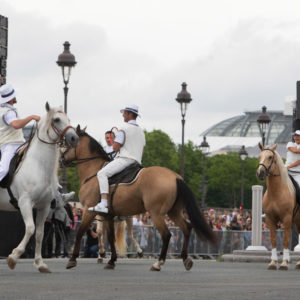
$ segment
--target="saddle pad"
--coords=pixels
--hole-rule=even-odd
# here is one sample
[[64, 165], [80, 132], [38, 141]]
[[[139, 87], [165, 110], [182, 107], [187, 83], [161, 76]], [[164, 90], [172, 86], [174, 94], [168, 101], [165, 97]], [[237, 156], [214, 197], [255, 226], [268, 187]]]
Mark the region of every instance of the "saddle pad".
[[109, 178], [109, 185], [122, 184], [120, 183], [127, 184], [128, 184], [132, 182], [137, 176], [137, 175], [140, 171], [140, 170], [144, 168], [143, 166], [137, 163], [134, 163], [119, 173], [116, 174]]

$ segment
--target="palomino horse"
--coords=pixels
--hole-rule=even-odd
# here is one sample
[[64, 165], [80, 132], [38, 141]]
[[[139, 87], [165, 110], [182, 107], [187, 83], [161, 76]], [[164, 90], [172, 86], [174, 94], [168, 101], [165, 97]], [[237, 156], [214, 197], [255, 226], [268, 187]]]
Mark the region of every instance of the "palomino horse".
[[[143, 257], [143, 251], [140, 246], [138, 242], [134, 239], [133, 232], [133, 217], [128, 217], [124, 220], [115, 220], [116, 250], [120, 256], [124, 256], [126, 253], [127, 244], [125, 238], [125, 225], [127, 228], [127, 235], [133, 244], [137, 252], [138, 257]], [[108, 223], [102, 216], [97, 216], [97, 226], [98, 242], [99, 248], [98, 259], [98, 263], [102, 263], [103, 259], [106, 255], [105, 250], [105, 234], [108, 229]]]
[[[216, 237], [203, 216], [198, 207], [194, 195], [179, 175], [166, 168], [160, 167], [143, 168], [134, 184], [119, 186], [114, 195], [113, 204], [113, 210], [116, 216], [130, 216], [142, 213], [148, 211], [151, 216], [154, 225], [158, 230], [162, 239], [162, 247], [159, 260], [153, 264], [152, 270], [160, 270], [165, 261], [169, 242], [171, 235], [165, 222], [166, 213], [184, 233], [184, 242], [181, 254], [185, 267], [188, 271], [192, 266], [193, 262], [188, 256], [187, 250], [191, 229], [194, 228], [197, 234], [211, 242], [216, 242]], [[82, 236], [95, 217], [96, 213], [87, 211], [87, 208], [96, 205], [99, 199], [99, 187], [97, 179], [95, 175], [109, 159], [102, 146], [86, 133], [78, 126], [76, 131], [79, 136], [79, 141], [76, 147], [68, 150], [64, 153], [63, 158], [66, 163], [74, 161], [78, 163], [78, 172], [81, 185], [79, 196], [80, 201], [84, 208], [84, 212], [81, 224], [77, 234], [73, 254], [68, 263], [67, 268], [71, 268], [77, 265], [76, 260], [79, 254], [80, 243]], [[114, 268], [117, 257], [114, 242], [114, 225], [113, 218], [108, 217], [109, 225], [109, 231], [108, 238], [111, 250], [111, 258], [105, 268]], [[190, 220], [186, 220], [183, 215], [183, 208], [187, 211]]]
[[[277, 144], [276, 144], [271, 147], [263, 147], [260, 143], [259, 145], [261, 152], [259, 158], [259, 166], [257, 172], [257, 177], [261, 180], [266, 180], [267, 189], [263, 197], [263, 209], [266, 215], [266, 224], [270, 232], [272, 248], [271, 260], [268, 269], [276, 271], [278, 259], [276, 247], [276, 228], [278, 221], [282, 222], [284, 227], [283, 248], [283, 260], [279, 270], [288, 270], [288, 263], [290, 259], [288, 246], [289, 248], [290, 235], [292, 223], [294, 222], [297, 228], [298, 232], [300, 232], [300, 212], [299, 207], [296, 201], [296, 195], [294, 186], [289, 176], [286, 168], [281, 158], [276, 150]], [[296, 269], [300, 269], [300, 260], [296, 265]]]
[[[47, 265], [43, 262], [41, 254], [41, 249], [44, 230], [44, 223], [49, 211], [51, 201], [55, 198], [58, 187], [57, 172], [59, 153], [59, 145], [65, 140], [71, 146], [75, 146], [78, 141], [78, 137], [74, 129], [70, 125], [69, 121], [65, 113], [62, 112], [61, 108], [53, 108], [52, 110], [47, 102], [46, 106], [47, 114], [43, 116], [37, 125], [36, 132], [32, 139], [19, 168], [14, 177], [11, 186], [12, 193], [18, 201], [18, 205], [25, 224], [25, 234], [21, 242], [12, 252], [7, 259], [8, 266], [13, 270], [21, 254], [22, 255], [29, 240], [36, 228], [36, 243], [34, 264], [39, 271], [47, 273], [50, 272]], [[15, 211], [16, 209], [10, 203], [10, 198], [6, 189], [0, 189], [0, 209], [7, 211]], [[36, 225], [34, 223], [32, 209], [36, 207]]]

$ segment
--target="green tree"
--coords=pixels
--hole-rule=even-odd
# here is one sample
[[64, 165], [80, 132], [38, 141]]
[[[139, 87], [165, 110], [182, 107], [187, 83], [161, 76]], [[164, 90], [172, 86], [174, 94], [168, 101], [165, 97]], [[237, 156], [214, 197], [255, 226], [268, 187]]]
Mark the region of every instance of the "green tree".
[[[188, 143], [184, 145], [184, 179], [195, 195], [198, 200], [200, 205], [201, 193], [202, 168], [202, 159], [203, 155], [199, 147], [191, 142], [193, 141], [188, 141]], [[181, 145], [177, 147], [178, 162], [180, 161], [181, 153]]]
[[142, 163], [145, 167], [154, 166], [161, 166], [166, 167], [176, 172], [178, 172], [179, 163], [175, 145], [171, 139], [167, 134], [160, 130], [154, 130], [150, 132], [145, 131], [146, 143], [144, 150], [143, 158]]
[[[226, 155], [217, 155], [209, 158], [207, 171], [208, 177], [208, 181], [207, 202], [209, 206], [230, 207], [240, 205], [241, 195], [241, 171], [242, 165], [241, 160], [238, 154], [233, 152]], [[245, 162], [244, 185], [244, 208], [251, 208], [251, 197], [252, 193], [251, 189], [252, 185], [259, 184], [258, 180], [256, 178], [256, 172], [258, 161], [256, 158], [247, 158]]]

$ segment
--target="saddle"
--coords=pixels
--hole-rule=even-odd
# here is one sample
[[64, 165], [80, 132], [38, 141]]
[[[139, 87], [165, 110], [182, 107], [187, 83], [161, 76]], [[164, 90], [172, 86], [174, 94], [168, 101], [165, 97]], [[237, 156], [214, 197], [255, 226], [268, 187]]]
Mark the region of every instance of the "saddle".
[[114, 185], [113, 191], [111, 192], [110, 201], [110, 213], [115, 216], [113, 209], [113, 198], [117, 188], [119, 185], [132, 184], [137, 178], [139, 173], [144, 167], [138, 163], [134, 163], [130, 165], [125, 169], [119, 173], [116, 174], [109, 178], [109, 184], [110, 186]]
[[[25, 148], [21, 148], [14, 156], [11, 160], [10, 163], [8, 174], [4, 177], [0, 183], [0, 187], [2, 188], [6, 188], [9, 194], [10, 198], [10, 203], [17, 209], [19, 209], [17, 200], [12, 193], [10, 186], [12, 182], [14, 175], [19, 166], [21, 161], [22, 161], [24, 154], [24, 152]], [[0, 154], [0, 160], [1, 158], [1, 152]]]
[[109, 181], [109, 185], [129, 184], [131, 184], [133, 180], [134, 180], [141, 169], [144, 168], [144, 167], [137, 162], [130, 165], [122, 171], [114, 175], [108, 179]]

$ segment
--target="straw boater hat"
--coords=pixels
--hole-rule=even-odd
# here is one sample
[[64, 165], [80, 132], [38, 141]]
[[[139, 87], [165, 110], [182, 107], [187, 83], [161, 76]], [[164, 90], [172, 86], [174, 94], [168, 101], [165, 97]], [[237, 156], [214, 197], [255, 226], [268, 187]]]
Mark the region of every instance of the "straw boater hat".
[[133, 104], [129, 105], [128, 104], [125, 108], [120, 110], [121, 114], [122, 113], [125, 111], [130, 111], [136, 114], [140, 117], [140, 115], [138, 113], [138, 106]]
[[299, 135], [300, 137], [300, 130], [296, 130], [294, 133], [294, 135]]
[[9, 84], [5, 84], [0, 87], [0, 96], [1, 96], [0, 100], [0, 104], [6, 103], [15, 98], [16, 98], [16, 92], [13, 87]]

